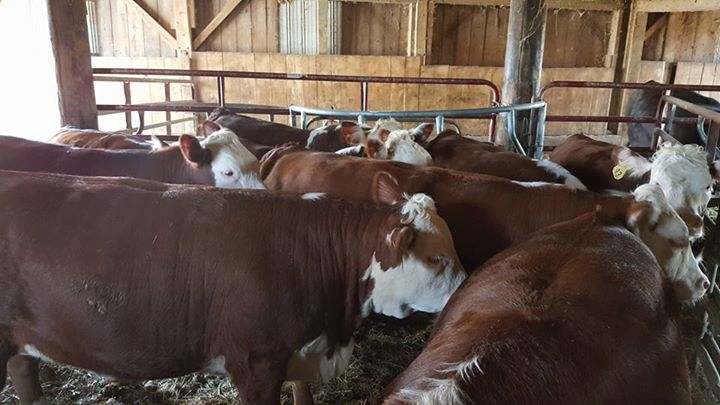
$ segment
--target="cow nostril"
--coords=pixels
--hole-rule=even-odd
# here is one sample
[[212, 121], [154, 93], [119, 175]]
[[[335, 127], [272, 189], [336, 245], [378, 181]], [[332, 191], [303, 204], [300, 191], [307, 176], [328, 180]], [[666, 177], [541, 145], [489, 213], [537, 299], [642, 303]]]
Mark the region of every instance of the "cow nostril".
[[702, 283], [702, 288], [705, 292], [706, 291], [710, 288], [710, 282], [707, 280], [703, 280]]

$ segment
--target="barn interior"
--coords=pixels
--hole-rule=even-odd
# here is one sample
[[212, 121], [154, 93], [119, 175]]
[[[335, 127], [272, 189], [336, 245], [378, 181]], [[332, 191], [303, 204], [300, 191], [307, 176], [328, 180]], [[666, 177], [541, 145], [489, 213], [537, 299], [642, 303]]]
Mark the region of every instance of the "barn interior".
[[[181, 134], [193, 134], [216, 107], [273, 122], [314, 129], [328, 120], [347, 119], [371, 124], [385, 115], [401, 118], [406, 129], [427, 121], [462, 134], [540, 159], [573, 134], [582, 133], [615, 145], [628, 144], [628, 122], [626, 111], [630, 95], [650, 80], [720, 100], [720, 3], [716, 0], [37, 0], [0, 0], [0, 51], [7, 56], [0, 70], [1, 134], [45, 142], [64, 125], [175, 142]], [[384, 387], [419, 354], [433, 329], [430, 317], [403, 321], [375, 315], [356, 334], [357, 350], [347, 373], [327, 383], [312, 385], [316, 403], [366, 404], [378, 400]], [[90, 372], [68, 367], [43, 366], [40, 373], [45, 393], [51, 404], [235, 404], [237, 391], [226, 377], [203, 374], [131, 384], [104, 380]], [[717, 282], [720, 254], [715, 223], [719, 203], [713, 197], [706, 218], [703, 270], [712, 284], [703, 300], [683, 311], [694, 404], [720, 404], [720, 294]], [[705, 149], [715, 151], [720, 123], [712, 118]], [[662, 107], [644, 121], [664, 125], [671, 111]], [[0, 394], [0, 403], [20, 403], [11, 383]], [[289, 389], [284, 390], [282, 404], [293, 403]]]

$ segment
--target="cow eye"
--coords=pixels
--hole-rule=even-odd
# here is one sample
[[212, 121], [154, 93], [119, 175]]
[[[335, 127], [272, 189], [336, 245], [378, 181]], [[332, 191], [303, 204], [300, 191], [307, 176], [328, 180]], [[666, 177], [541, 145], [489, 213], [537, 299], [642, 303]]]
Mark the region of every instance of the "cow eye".
[[225, 176], [229, 177], [233, 176], [234, 172], [231, 170], [226, 170], [221, 173]]
[[445, 256], [441, 255], [437, 255], [439, 256], [433, 256], [429, 257], [429, 262], [435, 265], [443, 264], [445, 261]]

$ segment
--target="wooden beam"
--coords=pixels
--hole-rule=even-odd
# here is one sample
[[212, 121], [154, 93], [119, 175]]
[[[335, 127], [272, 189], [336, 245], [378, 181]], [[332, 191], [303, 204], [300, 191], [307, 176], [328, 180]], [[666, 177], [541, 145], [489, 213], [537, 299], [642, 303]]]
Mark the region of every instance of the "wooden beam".
[[428, 33], [428, 27], [429, 25], [428, 20], [429, 12], [428, 14], [429, 0], [418, 0], [417, 7], [416, 6], [417, 15], [415, 35], [416, 35], [415, 51], [414, 56], [425, 56], [427, 51], [426, 52]]
[[138, 13], [149, 26], [153, 29], [173, 48], [177, 48], [177, 42], [174, 36], [163, 26], [154, 18], [150, 15], [148, 11], [144, 9], [141, 5], [134, 0], [121, 0], [124, 1], [129, 9], [133, 10]]
[[[619, 10], [623, 8], [623, 0], [546, 0], [548, 9], [563, 9], [578, 10], [601, 11], [608, 11]], [[510, 6], [510, 0], [437, 0], [436, 3], [441, 4], [465, 5], [478, 6]], [[385, 2], [385, 0], [359, 0], [357, 1]], [[342, 0], [345, 1], [352, 1], [350, 0]]]
[[[542, 70], [547, 14], [547, 3], [543, 0], [512, 0], [510, 10], [507, 35], [507, 43], [504, 64], [504, 78], [501, 96], [503, 104], [519, 104], [531, 102], [535, 95], [539, 93]], [[531, 143], [531, 118], [530, 110], [516, 113], [515, 132], [523, 148], [534, 147]], [[497, 142], [501, 146], [507, 148], [511, 146], [507, 115], [502, 115], [499, 122]]]
[[644, 40], [646, 41], [661, 30], [667, 23], [669, 18], [669, 14], [665, 14], [658, 19], [652, 26], [645, 31]]
[[614, 67], [617, 60], [618, 51], [619, 47], [619, 39], [618, 41], [620, 30], [621, 32], [620, 22], [622, 11], [620, 10], [614, 10], [612, 16], [610, 28], [610, 36], [608, 42], [608, 46], [607, 51], [605, 57], [604, 66], [608, 68]]
[[97, 129], [98, 125], [91, 60], [88, 38], [85, 2], [77, 1], [65, 1], [47, 0], [50, 35], [50, 40], [55, 60], [55, 65], [58, 94], [58, 101], [62, 125], [72, 125], [80, 128]]
[[644, 34], [647, 23], [647, 13], [631, 9], [631, 13], [629, 21], [627, 38], [626, 41], [624, 62], [623, 69], [623, 81], [631, 82], [635, 82], [639, 79], [640, 64], [645, 36]]
[[178, 57], [185, 58], [191, 58], [193, 49], [191, 25], [191, 14], [189, 8], [191, 4], [190, 0], [174, 0], [174, 7], [175, 11], [174, 16], [174, 23], [176, 35]]
[[193, 50], [197, 50], [215, 31], [227, 18], [243, 0], [229, 0], [220, 11], [208, 24], [196, 37], [192, 42], [192, 46]]
[[634, 4], [639, 12], [683, 12], [706, 11], [720, 10], [720, 1], [716, 0], [636, 0]]

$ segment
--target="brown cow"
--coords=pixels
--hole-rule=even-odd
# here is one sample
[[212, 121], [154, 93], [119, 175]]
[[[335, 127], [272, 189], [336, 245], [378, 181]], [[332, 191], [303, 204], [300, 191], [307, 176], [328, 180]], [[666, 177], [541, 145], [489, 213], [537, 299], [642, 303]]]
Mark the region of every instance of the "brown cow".
[[585, 190], [583, 183], [561, 166], [549, 161], [533, 159], [501, 148], [491, 143], [477, 141], [464, 137], [452, 130], [445, 130], [434, 138], [430, 137], [432, 130], [432, 124], [425, 124], [430, 127], [423, 135], [417, 138], [419, 143], [429, 151], [435, 166], [480, 174], [486, 174], [526, 182], [547, 182], [564, 184], [573, 189]]
[[[37, 373], [37, 359], [70, 365], [125, 380], [142, 380], [178, 376], [201, 370], [231, 375], [244, 404], [278, 404], [283, 380], [326, 380], [340, 374], [348, 365], [353, 348], [352, 335], [360, 320], [373, 312], [404, 318], [414, 311], [439, 312], [466, 276], [457, 258], [447, 225], [436, 213], [432, 199], [422, 193], [403, 197], [389, 175], [376, 176], [375, 196], [382, 205], [331, 199], [312, 200], [275, 192], [226, 190], [199, 186], [177, 186], [131, 179], [90, 178], [22, 172], [0, 172], [0, 263], [0, 381], [5, 384], [5, 363], [23, 405], [43, 400]], [[152, 209], [153, 215], [135, 215]]]
[[153, 151], [143, 150], [110, 150], [74, 148], [62, 145], [43, 143], [14, 137], [0, 136], [0, 169], [39, 172], [48, 172], [92, 176], [126, 176], [173, 183], [212, 185], [225, 188], [265, 188], [257, 176], [258, 160], [242, 145], [231, 131], [223, 129], [200, 141], [190, 135], [182, 135], [177, 145]]
[[208, 120], [213, 121], [223, 127], [231, 130], [241, 138], [246, 139], [256, 144], [273, 146], [280, 145], [290, 142], [300, 143], [304, 145], [307, 141], [311, 131], [281, 124], [233, 113], [223, 107], [219, 107], [208, 115]]
[[698, 145], [665, 145], [658, 150], [650, 161], [627, 148], [592, 139], [582, 134], [571, 135], [564, 143], [555, 148], [550, 156], [551, 160], [563, 166], [580, 179], [592, 190], [599, 191], [610, 189], [615, 190], [631, 191], [640, 184], [651, 183], [658, 184], [663, 190], [670, 204], [684, 219], [694, 240], [703, 236], [703, 223], [702, 219], [712, 192], [713, 176], [717, 176], [719, 163], [708, 165], [705, 152]]
[[597, 404], [691, 404], [689, 372], [685, 358], [676, 305], [665, 285], [663, 274], [649, 250], [619, 223], [590, 214], [547, 228], [530, 239], [501, 253], [472, 275], [454, 295], [440, 316], [426, 348], [387, 389], [383, 405], [409, 404], [562, 405]]
[[299, 193], [318, 192], [344, 198], [366, 200], [371, 198], [372, 178], [380, 172], [387, 172], [397, 178], [403, 191], [428, 193], [436, 200], [440, 215], [447, 221], [454, 238], [456, 248], [465, 268], [472, 270], [494, 255], [515, 243], [524, 240], [532, 233], [549, 225], [564, 221], [593, 210], [600, 204], [626, 220], [627, 225], [649, 245], [677, 288], [679, 297], [684, 300], [696, 300], [703, 296], [710, 284], [690, 250], [687, 227], [668, 204], [659, 187], [647, 185], [636, 190], [633, 196], [615, 196], [575, 190], [555, 185], [532, 187], [505, 179], [430, 167], [418, 167], [396, 162], [363, 159], [326, 153], [304, 151], [296, 146], [271, 151], [261, 163], [260, 175], [269, 189]]
[[147, 150], [160, 149], [168, 145], [155, 136], [151, 136], [151, 143], [136, 137], [122, 135], [91, 129], [80, 129], [72, 127], [64, 127], [50, 139], [50, 142], [76, 147], [86, 148], [109, 149], [136, 149]]

